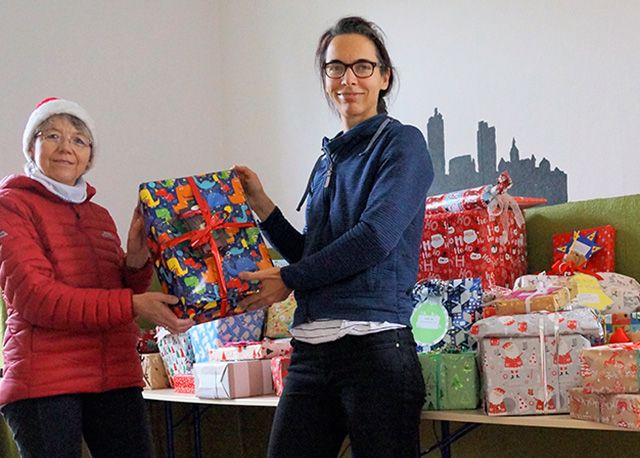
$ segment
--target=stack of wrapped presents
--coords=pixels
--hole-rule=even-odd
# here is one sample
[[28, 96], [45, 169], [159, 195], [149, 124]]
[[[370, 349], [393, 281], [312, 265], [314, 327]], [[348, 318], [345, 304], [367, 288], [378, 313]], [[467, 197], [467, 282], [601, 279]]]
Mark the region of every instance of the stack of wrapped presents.
[[[527, 274], [526, 226], [519, 200], [507, 194], [512, 181], [504, 172], [495, 184], [427, 198], [417, 282], [411, 293], [416, 306], [410, 319], [427, 390], [426, 410], [481, 409], [488, 415], [538, 415], [568, 413], [577, 418], [640, 429], [640, 284], [634, 279], [615, 272], [615, 227], [579, 228], [553, 236], [553, 259], [546, 272]], [[175, 335], [160, 327], [154, 336], [142, 338], [139, 348], [148, 389], [171, 386], [177, 391], [205, 398], [236, 398], [282, 392], [292, 351], [289, 332], [296, 304], [293, 296], [266, 309], [240, 311], [236, 304], [257, 291], [257, 284], [239, 279], [238, 272], [264, 269], [272, 265], [269, 252], [245, 200], [240, 181], [232, 170], [201, 175], [150, 182], [140, 185], [140, 199], [150, 248], [162, 289], [180, 298], [174, 309], [177, 316], [190, 318], [197, 323], [185, 334]]]
[[417, 343], [427, 391], [425, 409], [434, 410], [482, 408], [487, 415], [532, 415], [570, 413], [574, 417], [640, 429], [640, 385], [636, 372], [640, 357], [640, 284], [634, 279], [615, 272], [615, 227], [580, 228], [553, 236], [553, 261], [545, 273], [527, 274], [526, 229], [517, 201], [507, 193], [511, 180], [504, 173], [496, 184], [427, 198], [418, 281], [413, 291], [415, 307], [411, 322]]
[[139, 196], [148, 242], [162, 290], [180, 298], [172, 309], [179, 318], [191, 318], [197, 323], [184, 334], [175, 335], [160, 327], [155, 334], [159, 356], [164, 365], [168, 382], [176, 392], [191, 393], [204, 397], [231, 398], [266, 394], [281, 391], [288, 364], [290, 349], [289, 329], [296, 303], [292, 297], [269, 308], [243, 312], [237, 306], [241, 300], [256, 292], [258, 283], [239, 279], [238, 272], [259, 270], [273, 266], [269, 252], [246, 201], [240, 181], [233, 171], [227, 170], [207, 174], [148, 182], [140, 185]]

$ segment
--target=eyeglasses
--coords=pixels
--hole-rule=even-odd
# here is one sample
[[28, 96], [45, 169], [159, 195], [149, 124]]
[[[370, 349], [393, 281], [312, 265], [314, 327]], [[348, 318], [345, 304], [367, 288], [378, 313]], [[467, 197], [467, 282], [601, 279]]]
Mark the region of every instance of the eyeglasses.
[[350, 64], [347, 64], [338, 60], [335, 60], [324, 64], [323, 69], [326, 76], [332, 79], [339, 79], [343, 77], [348, 69], [351, 68], [355, 76], [359, 78], [368, 78], [372, 76], [375, 68], [378, 64], [364, 59], [360, 59]]
[[41, 138], [43, 142], [47, 142], [52, 144], [61, 145], [66, 138], [74, 148], [83, 149], [90, 148], [92, 145], [91, 141], [85, 136], [79, 134], [75, 134], [68, 137], [63, 136], [60, 132], [54, 130], [48, 131], [38, 132], [35, 136]]

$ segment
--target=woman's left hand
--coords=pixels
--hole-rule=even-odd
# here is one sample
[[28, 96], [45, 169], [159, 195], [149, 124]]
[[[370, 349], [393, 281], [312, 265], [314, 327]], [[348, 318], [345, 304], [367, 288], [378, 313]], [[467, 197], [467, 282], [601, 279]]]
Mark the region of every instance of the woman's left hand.
[[134, 269], [140, 269], [145, 265], [149, 257], [149, 253], [144, 232], [144, 224], [142, 215], [139, 208], [135, 207], [128, 234], [126, 260], [127, 267]]
[[240, 272], [239, 277], [243, 280], [258, 280], [260, 283], [260, 288], [258, 292], [247, 297], [238, 303], [237, 308], [244, 310], [254, 310], [259, 308], [268, 306], [276, 302], [284, 301], [288, 297], [292, 290], [285, 285], [281, 277], [279, 267], [273, 267], [255, 272]]

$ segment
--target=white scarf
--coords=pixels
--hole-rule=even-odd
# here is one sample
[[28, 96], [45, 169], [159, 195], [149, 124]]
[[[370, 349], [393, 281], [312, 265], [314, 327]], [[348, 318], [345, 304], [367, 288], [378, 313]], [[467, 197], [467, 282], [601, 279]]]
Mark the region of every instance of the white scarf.
[[27, 176], [42, 184], [44, 187], [57, 196], [66, 201], [74, 203], [81, 203], [85, 201], [87, 197], [87, 186], [83, 177], [81, 177], [77, 180], [75, 185], [72, 186], [61, 183], [45, 175], [34, 162], [30, 161], [24, 166]]

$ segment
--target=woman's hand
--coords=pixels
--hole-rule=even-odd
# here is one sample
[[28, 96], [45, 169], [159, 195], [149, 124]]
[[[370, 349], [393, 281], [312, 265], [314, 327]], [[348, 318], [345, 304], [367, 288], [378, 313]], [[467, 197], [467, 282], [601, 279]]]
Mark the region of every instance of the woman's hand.
[[248, 167], [240, 165], [234, 165], [233, 169], [237, 174], [242, 184], [248, 204], [262, 222], [271, 214], [274, 209], [275, 205], [265, 192], [261, 182], [257, 174]]
[[134, 294], [132, 299], [134, 314], [163, 327], [175, 334], [186, 332], [194, 323], [191, 319], [179, 319], [168, 306], [170, 304], [175, 304], [179, 301], [177, 297], [158, 292], [149, 292], [141, 294]]
[[285, 285], [281, 277], [279, 267], [273, 267], [255, 272], [240, 272], [239, 277], [243, 280], [258, 280], [260, 283], [260, 288], [258, 292], [247, 297], [238, 303], [237, 307], [243, 310], [253, 310], [273, 304], [284, 300], [288, 297], [292, 290]]
[[126, 260], [127, 267], [134, 269], [141, 269], [146, 263], [149, 257], [149, 250], [147, 247], [146, 238], [144, 232], [144, 224], [142, 215], [140, 211], [139, 207], [135, 207], [128, 233]]

